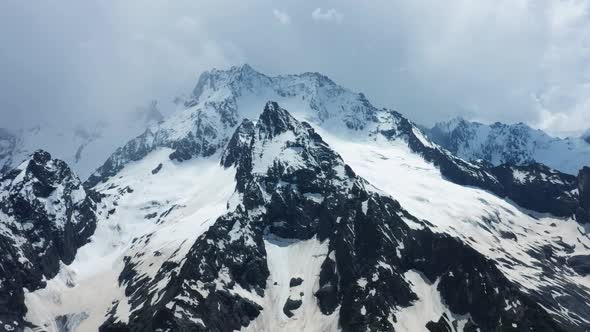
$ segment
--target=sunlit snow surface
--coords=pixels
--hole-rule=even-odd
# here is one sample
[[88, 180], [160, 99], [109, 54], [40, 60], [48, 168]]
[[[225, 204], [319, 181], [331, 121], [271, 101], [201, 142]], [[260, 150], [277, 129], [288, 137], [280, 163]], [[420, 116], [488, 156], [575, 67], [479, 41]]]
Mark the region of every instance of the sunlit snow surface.
[[[522, 286], [525, 292], [539, 290], [546, 286], [551, 286], [557, 289], [568, 287], [564, 282], [586, 286], [590, 291], [590, 277], [582, 277], [569, 270], [564, 270], [560, 275], [560, 280], [553, 280], [542, 277], [542, 268], [537, 260], [529, 254], [528, 250], [538, 250], [545, 245], [552, 246], [555, 255], [563, 257], [590, 253], [590, 240], [586, 230], [572, 219], [561, 219], [525, 210], [484, 190], [457, 185], [443, 179], [438, 169], [410, 151], [402, 141], [392, 142], [378, 137], [374, 140], [367, 140], [355, 142], [316, 128], [326, 142], [361, 176], [400, 202], [403, 207], [419, 219], [425, 219], [436, 226], [432, 230], [450, 234], [461, 239], [486, 256], [493, 259], [508, 278]], [[561, 311], [545, 308], [567, 320], [572, 318], [566, 308]], [[423, 321], [422, 327], [430, 320], [417, 310], [415, 320]], [[562, 243], [574, 246], [574, 253], [567, 253]], [[516, 240], [501, 235], [509, 232], [516, 235]], [[574, 318], [587, 322], [589, 318], [575, 316]], [[561, 294], [557, 293], [554, 298], [558, 298]]]
[[[259, 331], [265, 332], [284, 331], [338, 331], [338, 309], [330, 316], [324, 315], [320, 310], [314, 295], [319, 288], [319, 279], [320, 267], [328, 252], [328, 242], [321, 242], [314, 238], [309, 240], [295, 241], [273, 237], [265, 239], [265, 246], [270, 274], [268, 279], [264, 298], [260, 303], [264, 309], [261, 313], [247, 328], [241, 330], [250, 332]], [[293, 311], [294, 317], [288, 318], [283, 312], [283, 306], [288, 298], [302, 301], [301, 307]], [[295, 287], [289, 287], [290, 279], [296, 277], [303, 279], [303, 283]]]
[[[114, 301], [119, 301], [117, 316], [124, 320], [129, 315], [127, 301], [123, 290], [119, 285], [118, 278], [123, 266], [122, 258], [137, 251], [146, 253], [141, 260], [140, 270], [149, 277], [156, 273], [163, 262], [183, 258], [194, 241], [227, 209], [227, 203], [234, 191], [234, 169], [222, 169], [219, 163], [219, 156], [180, 163], [176, 163], [168, 160], [169, 149], [162, 149], [151, 154], [140, 162], [129, 165], [118, 176], [103, 184], [98, 189], [110, 196], [105, 199], [108, 205], [101, 208], [102, 216], [91, 242], [80, 249], [74, 262], [69, 266], [64, 266], [59, 276], [49, 281], [46, 288], [26, 295], [26, 304], [29, 311], [26, 319], [53, 332], [58, 330], [53, 318], [57, 316], [85, 312], [89, 317], [81, 321], [77, 331], [97, 331], [99, 326], [104, 322], [106, 314]], [[147, 245], [132, 248], [132, 239], [146, 235], [154, 233]], [[151, 172], [161, 161], [164, 167], [156, 175]], [[145, 218], [151, 214], [157, 214], [153, 219]], [[111, 204], [117, 196], [117, 207]], [[107, 215], [114, 208], [114, 214]], [[128, 186], [133, 192], [126, 191]], [[118, 187], [109, 190], [113, 185]], [[169, 211], [167, 215], [159, 217]]]

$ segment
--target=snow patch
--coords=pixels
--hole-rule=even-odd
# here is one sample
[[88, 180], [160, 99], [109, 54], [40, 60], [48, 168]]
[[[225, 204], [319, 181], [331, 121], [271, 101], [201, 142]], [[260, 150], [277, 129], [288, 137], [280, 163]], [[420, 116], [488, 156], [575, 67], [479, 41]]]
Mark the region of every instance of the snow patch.
[[444, 303], [437, 289], [438, 280], [431, 284], [421, 273], [411, 270], [404, 274], [405, 279], [411, 284], [412, 291], [418, 296], [418, 300], [409, 307], [399, 309], [395, 312], [396, 322], [392, 322], [396, 331], [405, 331], [409, 332], [422, 331], [426, 331], [426, 324], [431, 321], [437, 322], [443, 314], [454, 320], [458, 320], [458, 328], [455, 332], [463, 331], [463, 327], [468, 321], [469, 316], [460, 316], [454, 315]]
[[[262, 331], [266, 332], [283, 331], [338, 331], [338, 310], [328, 316], [321, 312], [314, 294], [319, 288], [319, 277], [321, 265], [328, 255], [328, 241], [321, 242], [315, 238], [308, 240], [291, 240], [271, 236], [266, 238], [264, 242], [270, 274], [262, 304], [263, 309], [260, 315], [247, 327], [241, 331]], [[294, 316], [290, 318], [283, 313], [283, 307], [288, 298], [302, 301], [301, 307], [293, 311]], [[290, 287], [290, 280], [295, 277], [303, 279], [302, 285], [295, 287]]]
[[[84, 312], [88, 317], [79, 323], [77, 331], [96, 331], [104, 321], [106, 313], [116, 304], [116, 318], [122, 322], [127, 322], [131, 310], [123, 288], [119, 286], [118, 277], [124, 266], [123, 258], [140, 252], [145, 254], [135, 262], [138, 274], [152, 279], [163, 262], [182, 259], [193, 243], [217, 218], [227, 211], [228, 202], [235, 191], [235, 169], [225, 169], [219, 165], [219, 156], [177, 163], [169, 160], [170, 149], [161, 149], [153, 152], [140, 161], [129, 164], [117, 176], [96, 188], [107, 196], [103, 205], [99, 210], [99, 218], [96, 231], [88, 244], [80, 248], [74, 261], [70, 266], [63, 266], [58, 276], [48, 281], [46, 288], [26, 293], [25, 302], [28, 308], [27, 320], [46, 329], [50, 332], [57, 331], [55, 316]], [[165, 277], [153, 290], [156, 294], [167, 285], [168, 281]], [[165, 165], [157, 175], [151, 174], [151, 168], [161, 162]], [[151, 235], [148, 242], [133, 240]], [[157, 217], [146, 218], [150, 213]], [[122, 188], [133, 188], [129, 192]], [[107, 213], [113, 207], [115, 212]]]

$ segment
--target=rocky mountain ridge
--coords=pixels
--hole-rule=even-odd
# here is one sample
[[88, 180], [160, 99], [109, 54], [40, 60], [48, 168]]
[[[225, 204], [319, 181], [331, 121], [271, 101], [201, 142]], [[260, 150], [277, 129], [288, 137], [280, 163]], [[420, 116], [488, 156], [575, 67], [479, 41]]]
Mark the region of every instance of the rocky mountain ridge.
[[540, 130], [536, 130], [522, 123], [508, 125], [499, 122], [489, 125], [473, 122], [460, 118], [456, 118], [446, 122], [437, 123], [434, 127], [424, 130], [430, 139], [465, 160], [482, 160], [497, 166], [501, 164], [521, 165], [533, 162], [542, 163], [557, 170], [574, 175], [583, 167], [590, 165], [590, 144], [586, 136], [561, 138], [553, 137]]
[[77, 249], [87, 243], [89, 238], [94, 232], [96, 226], [95, 207], [91, 192], [86, 192], [81, 182], [63, 161], [52, 159], [50, 155], [43, 151], [36, 151], [29, 159], [0, 178], [0, 245], [1, 249], [0, 260], [0, 313], [1, 326], [6, 330], [20, 330], [26, 325], [23, 319], [26, 312], [24, 301], [24, 288], [31, 291], [45, 287], [45, 280], [55, 277], [59, 272], [63, 264], [69, 264], [74, 260]]
[[375, 108], [362, 94], [353, 93], [317, 73], [268, 77], [246, 66], [203, 73], [186, 108], [121, 147], [80, 187], [92, 203], [97, 225], [88, 243], [77, 250], [74, 260], [64, 260], [56, 277], [48, 276], [44, 286], [23, 292], [27, 315], [21, 318], [34, 331], [169, 331], [294, 330], [327, 331], [346, 330], [444, 331], [507, 330], [582, 331], [590, 327], [588, 264], [590, 256], [590, 241], [583, 217], [588, 210], [588, 168], [575, 177], [539, 164], [515, 166], [463, 161], [429, 140], [418, 127], [395, 111]]

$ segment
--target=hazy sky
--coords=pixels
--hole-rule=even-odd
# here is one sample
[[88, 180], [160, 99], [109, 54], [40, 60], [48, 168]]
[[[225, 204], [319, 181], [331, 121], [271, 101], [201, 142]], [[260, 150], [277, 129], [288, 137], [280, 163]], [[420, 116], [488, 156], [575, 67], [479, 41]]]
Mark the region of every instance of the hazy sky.
[[213, 67], [222, 68], [246, 62], [268, 75], [316, 71], [324, 73], [343, 86], [363, 92], [378, 106], [395, 108], [414, 120], [427, 125], [458, 115], [482, 121], [524, 122], [560, 135], [580, 132], [590, 127], [590, 0], [449, 0], [293, 1], [105, 0], [43, 0], [37, 1], [1, 0], [0, 5], [0, 127], [30, 124], [42, 118], [59, 118], [72, 123], [102, 118], [112, 119], [155, 97], [165, 106], [177, 95], [191, 91], [200, 72]]

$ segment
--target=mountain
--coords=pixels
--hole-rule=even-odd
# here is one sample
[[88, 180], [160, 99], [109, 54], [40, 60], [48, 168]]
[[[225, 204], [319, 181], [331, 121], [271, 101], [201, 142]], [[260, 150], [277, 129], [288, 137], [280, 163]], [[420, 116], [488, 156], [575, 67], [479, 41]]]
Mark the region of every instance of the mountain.
[[24, 327], [23, 319], [27, 309], [24, 304], [24, 289], [31, 291], [45, 287], [45, 280], [56, 276], [64, 264], [69, 264], [74, 260], [77, 249], [88, 242], [96, 227], [96, 218], [94, 214], [94, 202], [77, 177], [64, 162], [54, 159], [45, 151], [36, 151], [30, 158], [0, 178], [0, 309], [0, 320], [5, 331], [20, 330]]
[[82, 185], [94, 205], [96, 228], [88, 243], [79, 248], [73, 260], [63, 261], [56, 276], [47, 276], [45, 287], [23, 290], [26, 315], [20, 318], [34, 331], [275, 331], [279, 330], [342, 331], [477, 331], [513, 330], [582, 331], [590, 329], [590, 239], [587, 235], [590, 206], [590, 168], [583, 168], [576, 177], [539, 164], [497, 166], [464, 161], [432, 142], [410, 121], [397, 112], [374, 107], [363, 95], [345, 89], [319, 73], [268, 77], [246, 65], [202, 74], [185, 108], [118, 148]]
[[115, 121], [109, 120], [77, 124], [73, 125], [66, 121], [40, 123], [29, 128], [0, 128], [0, 174], [17, 166], [31, 154], [38, 149], [49, 151], [62, 160], [66, 161], [81, 178], [85, 179], [123, 142], [142, 132], [147, 126], [156, 125], [164, 119], [158, 109], [156, 102], [153, 101], [144, 107], [138, 107], [135, 111], [123, 114]]
[[575, 174], [584, 166], [590, 165], [590, 141], [587, 135], [575, 138], [569, 137], [564, 139], [552, 137], [540, 130], [535, 130], [522, 123], [510, 125], [504, 124], [498, 122], [488, 125], [457, 118], [446, 122], [437, 123], [434, 127], [426, 130], [428, 137], [436, 143], [463, 159], [468, 160], [482, 160], [497, 165], [506, 163], [516, 165], [520, 165], [533, 162], [541, 163], [565, 173]]
[[[446, 178], [457, 184], [475, 186], [491, 191], [500, 196], [514, 199], [523, 206], [541, 212], [551, 212], [559, 216], [572, 216], [577, 208], [576, 198], [569, 199], [576, 185], [569, 176], [566, 186], [546, 197], [554, 201], [559, 198], [557, 204], [564, 201], [567, 207], [557, 207], [553, 204], [528, 200], [526, 196], [516, 196], [504, 187], [512, 185], [513, 180], [506, 177], [497, 178], [491, 169], [461, 160], [428, 140], [418, 127], [397, 112], [385, 109], [378, 109], [371, 104], [362, 93], [356, 93], [339, 86], [328, 78], [318, 73], [269, 77], [258, 72], [246, 65], [225, 71], [214, 70], [202, 74], [190, 99], [186, 102], [187, 110], [176, 114], [160, 126], [148, 128], [144, 133], [117, 150], [86, 182], [87, 186], [92, 187], [116, 174], [129, 163], [140, 160], [154, 150], [164, 147], [172, 148], [170, 159], [178, 161], [187, 160], [197, 156], [210, 156], [220, 151], [241, 119], [257, 117], [255, 110], [263, 109], [266, 100], [275, 100], [293, 110], [296, 117], [318, 126], [319, 130], [327, 130], [338, 137], [345, 136], [352, 140], [362, 140], [368, 137], [383, 137], [387, 140], [403, 140], [410, 149], [438, 167]], [[553, 174], [538, 175], [543, 182]], [[553, 173], [553, 169], [544, 171]]]

